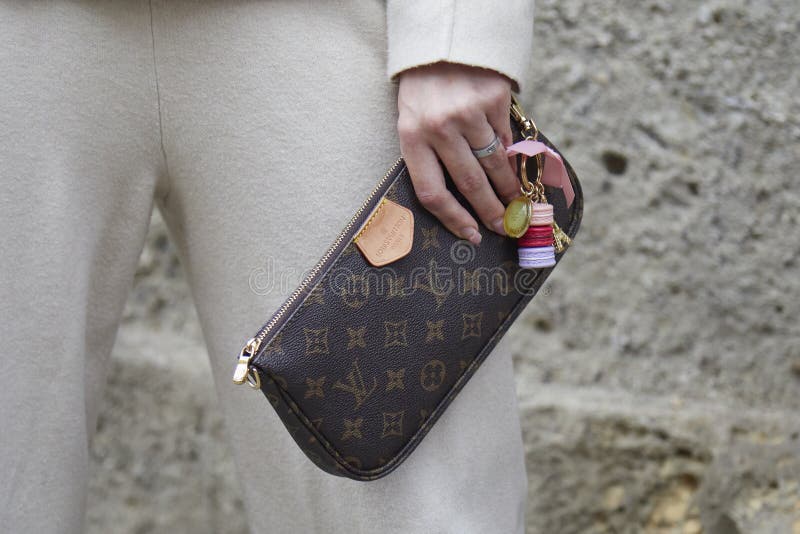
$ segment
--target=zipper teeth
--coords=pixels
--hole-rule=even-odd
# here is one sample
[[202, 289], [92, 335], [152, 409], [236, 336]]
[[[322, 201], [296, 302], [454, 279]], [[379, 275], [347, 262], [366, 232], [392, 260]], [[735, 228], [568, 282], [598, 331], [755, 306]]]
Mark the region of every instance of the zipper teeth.
[[301, 283], [292, 293], [275, 314], [269, 322], [265, 324], [255, 337], [255, 342], [259, 345], [262, 343], [270, 331], [286, 312], [292, 304], [306, 288], [316, 276], [319, 271], [337, 248], [347, 234], [368, 205], [390, 176], [396, 169], [402, 160], [402, 158], [398, 158], [374, 188], [349, 221], [345, 227], [338, 235], [331, 246], [327, 250]]

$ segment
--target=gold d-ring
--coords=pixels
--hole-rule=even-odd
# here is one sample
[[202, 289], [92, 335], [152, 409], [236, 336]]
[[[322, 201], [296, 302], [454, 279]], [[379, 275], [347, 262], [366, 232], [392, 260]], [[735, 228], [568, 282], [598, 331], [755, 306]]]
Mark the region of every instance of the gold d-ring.
[[250, 387], [254, 389], [261, 389], [261, 381], [260, 376], [257, 370], [253, 368], [250, 368], [246, 376], [247, 382]]
[[530, 198], [537, 192], [537, 199], [543, 195], [543, 188], [541, 181], [543, 170], [543, 165], [541, 153], [536, 155], [537, 163], [537, 177], [535, 182], [531, 183], [528, 179], [527, 170], [527, 165], [526, 167], [528, 157], [527, 155], [523, 155], [520, 168], [520, 172], [522, 184], [521, 188], [524, 195]]

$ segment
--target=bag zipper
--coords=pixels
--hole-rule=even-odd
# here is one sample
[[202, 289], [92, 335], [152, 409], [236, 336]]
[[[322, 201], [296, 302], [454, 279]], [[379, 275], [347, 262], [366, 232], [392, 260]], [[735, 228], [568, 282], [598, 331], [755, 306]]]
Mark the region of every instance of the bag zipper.
[[235, 384], [242, 384], [246, 382], [253, 388], [260, 388], [260, 378], [258, 372], [251, 366], [251, 362], [263, 342], [272, 330], [279, 322], [292, 305], [316, 278], [324, 266], [341, 244], [365, 210], [372, 202], [376, 194], [382, 189], [386, 182], [394, 173], [403, 160], [401, 156], [392, 165], [383, 177], [373, 189], [331, 245], [301, 283], [275, 313], [272, 317], [258, 332], [254, 337], [247, 341], [241, 351], [234, 371], [233, 380]]

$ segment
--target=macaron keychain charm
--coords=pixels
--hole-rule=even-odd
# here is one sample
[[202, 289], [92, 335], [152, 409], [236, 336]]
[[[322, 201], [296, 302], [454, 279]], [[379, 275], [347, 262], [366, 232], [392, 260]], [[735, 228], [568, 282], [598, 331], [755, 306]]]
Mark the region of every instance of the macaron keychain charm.
[[[522, 155], [520, 167], [521, 195], [510, 202], [505, 211], [503, 223], [507, 235], [518, 239], [519, 266], [523, 268], [543, 268], [556, 265], [555, 254], [560, 253], [571, 243], [571, 238], [555, 223], [553, 207], [546, 198], [543, 184], [561, 189], [568, 209], [575, 195], [564, 161], [554, 149], [546, 143], [538, 140], [538, 129], [533, 121], [525, 116], [512, 94], [511, 112], [514, 118], [520, 123], [523, 139], [506, 148], [507, 155]], [[526, 165], [529, 156], [535, 156], [537, 161], [537, 177], [532, 184], [528, 179]], [[545, 160], [550, 162], [545, 171]]]
[[519, 266], [525, 268], [540, 268], [551, 267], [555, 265], [555, 255], [553, 221], [553, 206], [546, 202], [537, 202], [532, 205], [531, 225], [523, 236], [518, 239]]
[[541, 181], [543, 162], [539, 154], [537, 157], [537, 180], [532, 185], [527, 179], [527, 171], [526, 167], [527, 157], [523, 157], [521, 168], [523, 198], [528, 202], [529, 215], [525, 229], [522, 233], [512, 237], [518, 237], [518, 244], [519, 266], [523, 268], [543, 268], [555, 266], [555, 250], [553, 206], [547, 202], [544, 192], [544, 187]]

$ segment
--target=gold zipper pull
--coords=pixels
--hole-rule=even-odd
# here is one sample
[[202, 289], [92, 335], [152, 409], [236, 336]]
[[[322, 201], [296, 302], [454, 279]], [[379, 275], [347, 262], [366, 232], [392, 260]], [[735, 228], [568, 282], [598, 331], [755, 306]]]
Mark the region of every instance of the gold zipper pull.
[[251, 338], [241, 350], [235, 369], [233, 377], [233, 382], [238, 385], [248, 382], [251, 387], [260, 388], [260, 377], [257, 371], [250, 367], [250, 362], [257, 352], [261, 342], [255, 338]]
[[570, 245], [572, 241], [570, 237], [561, 229], [555, 221], [553, 221], [554, 241], [555, 249], [557, 253], [562, 252], [566, 247]]

